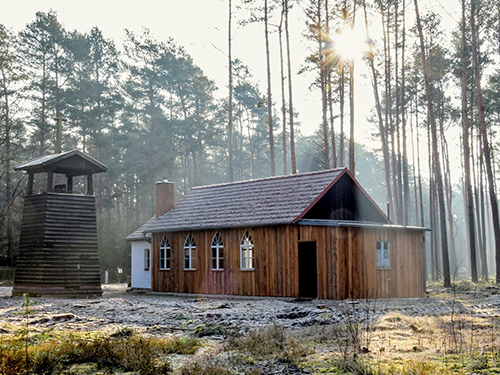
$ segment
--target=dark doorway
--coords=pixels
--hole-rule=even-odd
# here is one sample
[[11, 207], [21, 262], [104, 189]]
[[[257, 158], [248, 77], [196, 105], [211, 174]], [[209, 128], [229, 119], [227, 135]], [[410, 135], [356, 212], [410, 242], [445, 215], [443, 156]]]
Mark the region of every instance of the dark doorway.
[[299, 242], [298, 246], [299, 264], [299, 297], [306, 298], [317, 298], [317, 265], [316, 242]]

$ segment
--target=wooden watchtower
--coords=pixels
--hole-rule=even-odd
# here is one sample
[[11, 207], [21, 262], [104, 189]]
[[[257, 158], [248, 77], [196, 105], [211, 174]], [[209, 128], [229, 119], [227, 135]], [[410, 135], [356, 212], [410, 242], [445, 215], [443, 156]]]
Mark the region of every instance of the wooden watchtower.
[[20, 244], [12, 295], [27, 293], [34, 295], [75, 295], [102, 294], [98, 250], [95, 199], [93, 188], [93, 174], [107, 171], [107, 167], [89, 156], [77, 150], [53, 155], [43, 156], [15, 167], [16, 171], [26, 171], [28, 175], [27, 194], [24, 201], [23, 216], [20, 237]]

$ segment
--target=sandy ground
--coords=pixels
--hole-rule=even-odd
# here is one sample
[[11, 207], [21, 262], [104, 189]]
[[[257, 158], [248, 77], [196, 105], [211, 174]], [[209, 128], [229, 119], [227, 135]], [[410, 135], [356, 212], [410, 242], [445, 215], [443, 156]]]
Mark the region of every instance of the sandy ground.
[[[275, 323], [288, 328], [295, 328], [340, 323], [349, 316], [356, 315], [358, 320], [373, 319], [393, 311], [411, 316], [439, 316], [448, 314], [452, 311], [463, 312], [480, 317], [500, 317], [500, 296], [494, 291], [490, 294], [469, 297], [466, 304], [448, 296], [444, 298], [438, 297], [376, 300], [337, 301], [325, 300], [300, 301], [290, 298], [223, 296], [154, 293], [141, 291], [128, 291], [125, 284], [117, 285], [103, 285], [103, 297], [75, 298], [63, 298], [51, 297], [31, 298], [37, 313], [29, 320], [32, 325], [41, 329], [50, 328], [83, 331], [106, 330], [115, 330], [127, 326], [152, 335], [193, 331], [197, 325], [217, 324], [229, 328], [243, 331]], [[0, 326], [5, 324], [14, 326], [23, 324], [22, 307], [23, 297], [11, 297], [11, 288], [0, 286]]]

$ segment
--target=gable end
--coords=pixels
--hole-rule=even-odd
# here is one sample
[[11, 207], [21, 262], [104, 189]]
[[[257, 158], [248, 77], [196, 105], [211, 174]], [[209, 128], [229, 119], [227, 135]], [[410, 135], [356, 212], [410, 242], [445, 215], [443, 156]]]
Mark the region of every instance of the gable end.
[[302, 219], [332, 220], [351, 221], [373, 222], [380, 223], [388, 223], [389, 219], [371, 198], [346, 168], [306, 209], [305, 211], [294, 220], [295, 223]]

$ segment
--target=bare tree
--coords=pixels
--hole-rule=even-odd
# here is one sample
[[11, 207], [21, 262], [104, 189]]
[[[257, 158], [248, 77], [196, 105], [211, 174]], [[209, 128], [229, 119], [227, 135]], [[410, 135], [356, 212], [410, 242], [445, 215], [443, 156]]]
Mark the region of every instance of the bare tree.
[[[21, 91], [18, 84], [26, 78], [20, 73], [18, 56], [15, 52], [16, 48], [13, 35], [5, 29], [4, 25], [0, 25], [0, 141], [2, 160], [1, 177], [4, 190], [2, 200], [0, 203], [0, 225], [6, 230], [2, 234], [5, 240], [4, 247], [6, 254], [7, 265], [14, 266], [15, 260], [14, 216], [12, 207], [15, 199], [19, 193], [16, 184], [13, 180], [11, 168], [15, 153], [14, 151], [16, 141], [19, 142], [16, 138], [16, 127], [20, 127], [20, 123], [16, 124], [15, 114], [20, 111], [19, 105], [21, 97]], [[17, 129], [17, 133], [22, 133], [22, 129]]]
[[[387, 133], [382, 114], [378, 85], [378, 74], [375, 68], [373, 45], [370, 43], [368, 52], [366, 56], [366, 60], [370, 68], [372, 87], [375, 100], [375, 106], [378, 122], [378, 128], [381, 144], [385, 176], [386, 192], [386, 199], [388, 203], [392, 203], [392, 198], [391, 183], [390, 181], [391, 175], [389, 157], [389, 151], [387, 141]], [[365, 24], [367, 40], [370, 40], [370, 37], [368, 25], [368, 19], [366, 5], [366, 1], [364, 0], [363, 3], [363, 7], [365, 19]], [[393, 212], [393, 207], [391, 204], [391, 212]]]
[[[349, 60], [349, 97], [350, 119], [350, 127], [349, 150], [349, 169], [355, 176], [355, 141], [354, 137], [355, 119], [354, 115], [355, 111], [354, 102], [354, 67], [355, 69], [354, 59]], [[353, 3], [353, 10], [352, 15], [351, 28], [354, 28], [355, 24], [356, 6], [357, 2], [355, 0]]]
[[422, 28], [418, 6], [418, 0], [414, 0], [418, 34], [420, 42], [420, 49], [423, 71], [429, 123], [430, 127], [432, 148], [432, 162], [436, 181], [437, 198], [439, 209], [442, 260], [443, 264], [443, 269], [444, 287], [451, 287], [450, 269], [446, 224], [446, 214], [443, 184], [438, 147], [438, 141], [436, 124], [433, 103], [432, 87], [429, 80], [428, 71], [428, 64], [425, 49]]
[[271, 176], [276, 176], [275, 163], [275, 155], [274, 144], [273, 125], [272, 102], [271, 75], [270, 51], [269, 48], [269, 32], [268, 28], [269, 16], [269, 11], [268, 0], [264, 0], [264, 14], [265, 36], [266, 54], [267, 76], [267, 102], [268, 118], [269, 140], [270, 161], [271, 165]]
[[292, 175], [297, 173], [295, 146], [294, 118], [292, 87], [292, 73], [290, 53], [289, 21], [289, 12], [290, 8], [289, 5], [288, 0], [284, 0], [285, 22], [285, 35], [286, 39], [287, 59], [288, 81], [288, 99], [289, 113], [290, 135], [290, 149], [291, 159]]
[[230, 0], [228, 2], [228, 72], [229, 88], [228, 111], [228, 178], [231, 183], [234, 178], [234, 165], [233, 161], [234, 157], [233, 152], [233, 78], [232, 47], [232, 1]]
[[484, 157], [484, 161], [487, 175], [493, 227], [495, 243], [496, 277], [496, 282], [500, 284], [500, 226], [498, 204], [496, 197], [495, 184], [495, 177], [493, 171], [491, 157], [491, 152], [487, 134], [485, 111], [481, 82], [481, 76], [479, 64], [478, 49], [478, 39], [475, 21], [476, 4], [476, 0], [471, 0], [470, 23], [472, 38], [472, 49], [475, 83], [478, 109], [479, 125], [482, 141], [482, 145]]
[[279, 33], [279, 39], [280, 61], [281, 85], [282, 113], [282, 147], [283, 169], [283, 173], [284, 175], [288, 174], [287, 145], [287, 129], [286, 125], [287, 121], [286, 116], [286, 110], [285, 87], [284, 65], [283, 46], [283, 26], [285, 14], [285, 4], [286, 3], [282, 2], [282, 8], [280, 22], [278, 27]]
[[402, 129], [402, 158], [403, 198], [404, 196], [403, 205], [403, 225], [409, 225], [410, 196], [409, 169], [408, 163], [407, 144], [406, 121], [406, 90], [405, 92], [406, 84], [406, 69], [405, 71], [406, 64], [405, 60], [406, 38], [406, 1], [403, 0], [402, 9], [402, 38], [401, 75], [401, 107]]
[[473, 282], [478, 282], [477, 262], [474, 213], [473, 192], [471, 184], [471, 170], [470, 161], [471, 159], [469, 143], [469, 124], [467, 102], [467, 83], [468, 79], [467, 74], [466, 30], [465, 0], [462, 0], [462, 13], [461, 36], [462, 67], [461, 86], [462, 123], [462, 138], [463, 156], [464, 176], [465, 194], [464, 201], [465, 201], [469, 247], [470, 268], [471, 276]]
[[327, 119], [328, 108], [327, 97], [328, 88], [327, 87], [328, 79], [329, 63], [327, 60], [327, 50], [325, 47], [325, 36], [327, 36], [329, 32], [328, 27], [328, 2], [325, 0], [325, 15], [324, 24], [325, 30], [323, 27], [323, 21], [321, 13], [321, 2], [317, 1], [317, 13], [318, 31], [317, 29], [318, 36], [320, 67], [320, 85], [322, 101], [322, 123], [321, 130], [323, 142], [322, 146], [323, 158], [323, 169], [330, 169], [329, 158], [329, 129]]

